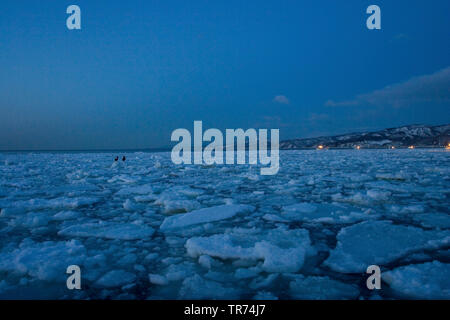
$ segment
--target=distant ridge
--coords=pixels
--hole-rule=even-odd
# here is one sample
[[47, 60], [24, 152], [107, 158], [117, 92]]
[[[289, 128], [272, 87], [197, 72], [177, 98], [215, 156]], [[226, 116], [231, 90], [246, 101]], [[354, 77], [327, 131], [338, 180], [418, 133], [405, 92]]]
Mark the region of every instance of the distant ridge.
[[288, 150], [292, 149], [313, 148], [320, 146], [334, 148], [354, 148], [358, 146], [362, 148], [385, 148], [394, 147], [405, 148], [410, 146], [421, 147], [440, 147], [447, 146], [450, 141], [450, 124], [434, 126], [416, 124], [370, 132], [351, 133], [340, 135], [301, 139], [284, 140], [280, 142], [280, 149]]

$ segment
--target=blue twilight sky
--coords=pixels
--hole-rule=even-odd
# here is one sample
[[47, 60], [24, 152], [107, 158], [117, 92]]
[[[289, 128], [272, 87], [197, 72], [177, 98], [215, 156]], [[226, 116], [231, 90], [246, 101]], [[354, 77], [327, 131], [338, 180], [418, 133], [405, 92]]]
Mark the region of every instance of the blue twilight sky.
[[[253, 0], [190, 0], [69, 1], [55, 0], [2, 0], [0, 6], [0, 149], [53, 149], [150, 148], [170, 145], [170, 134], [174, 129], [183, 127], [192, 130], [194, 120], [203, 120], [204, 128], [279, 128], [281, 139], [343, 133], [362, 130], [372, 130], [412, 123], [439, 124], [450, 123], [450, 33], [449, 22], [450, 0], [373, 1], [349, 0], [285, 1]], [[82, 30], [66, 29], [66, 7], [72, 4], [80, 6], [82, 14]], [[367, 30], [366, 25], [366, 9], [371, 3], [381, 7], [382, 30]]]

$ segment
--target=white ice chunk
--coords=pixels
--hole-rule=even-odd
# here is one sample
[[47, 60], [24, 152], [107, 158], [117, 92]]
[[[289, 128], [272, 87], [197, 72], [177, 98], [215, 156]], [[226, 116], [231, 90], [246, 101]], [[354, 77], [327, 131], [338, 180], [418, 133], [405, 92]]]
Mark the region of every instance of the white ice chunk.
[[164, 213], [171, 214], [185, 212], [187, 212], [200, 208], [201, 206], [199, 202], [195, 200], [181, 199], [183, 200], [171, 200], [167, 199], [165, 200], [159, 200], [155, 201], [155, 204], [162, 204], [164, 207]]
[[352, 273], [364, 272], [369, 265], [381, 265], [386, 264], [396, 260], [416, 251], [431, 248], [437, 248], [450, 244], [450, 233], [443, 231], [425, 231], [419, 228], [394, 224], [390, 221], [376, 221], [374, 222], [364, 222], [344, 228], [338, 233], [337, 238], [338, 242], [336, 248], [331, 253], [325, 264], [334, 270], [339, 272]]
[[195, 265], [191, 263], [187, 262], [182, 262], [184, 263], [177, 264], [173, 264], [169, 265], [165, 271], [165, 277], [170, 281], [178, 281], [184, 279], [193, 274], [195, 269]]
[[192, 225], [204, 223], [217, 221], [227, 219], [232, 217], [239, 213], [252, 211], [255, 209], [251, 206], [245, 205], [222, 205], [220, 206], [210, 207], [197, 210], [188, 213], [171, 216], [165, 219], [160, 227], [161, 230], [163, 231], [171, 229], [181, 228]]
[[66, 279], [66, 268], [71, 264], [81, 265], [86, 258], [86, 249], [81, 243], [75, 240], [58, 242], [48, 241], [40, 243], [32, 241], [28, 239], [23, 241], [18, 248], [10, 252], [4, 252], [0, 253], [0, 271], [5, 271], [18, 272], [21, 274], [26, 274], [36, 279], [51, 281]]
[[391, 271], [383, 273], [382, 278], [392, 289], [407, 298], [422, 299], [442, 299], [446, 300], [450, 299], [450, 264], [434, 261], [421, 264], [414, 264], [397, 268]]
[[226, 259], [263, 260], [262, 269], [267, 272], [298, 272], [304, 264], [305, 256], [313, 250], [310, 243], [309, 234], [308, 230], [300, 229], [287, 230], [279, 228], [261, 234], [255, 235], [242, 233], [226, 234], [218, 234], [208, 237], [196, 237], [189, 239], [186, 243], [187, 252], [190, 256], [195, 257], [205, 254], [211, 256]]
[[150, 274], [148, 275], [150, 283], [158, 285], [167, 285], [169, 282], [166, 277], [162, 276], [163, 275], [154, 274]]

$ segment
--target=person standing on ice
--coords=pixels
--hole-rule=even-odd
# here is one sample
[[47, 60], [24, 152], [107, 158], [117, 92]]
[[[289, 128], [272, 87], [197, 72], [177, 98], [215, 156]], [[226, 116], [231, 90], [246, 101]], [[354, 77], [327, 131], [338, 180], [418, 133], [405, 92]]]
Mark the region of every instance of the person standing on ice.
[[127, 157], [123, 156], [122, 160], [123, 162], [127, 159], [125, 158]]
[[116, 156], [116, 159], [115, 157], [114, 161], [118, 161], [118, 156]]

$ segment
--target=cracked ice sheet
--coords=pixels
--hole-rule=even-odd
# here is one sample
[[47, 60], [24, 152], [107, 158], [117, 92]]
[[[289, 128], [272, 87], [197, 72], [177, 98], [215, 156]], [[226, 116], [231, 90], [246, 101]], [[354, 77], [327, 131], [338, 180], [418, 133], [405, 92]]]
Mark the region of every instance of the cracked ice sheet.
[[411, 253], [426, 249], [435, 249], [446, 246], [450, 243], [450, 232], [446, 231], [426, 231], [422, 229], [410, 226], [396, 225], [389, 221], [377, 221], [373, 222], [363, 222], [341, 229], [337, 236], [338, 241], [336, 248], [332, 250], [329, 257], [324, 263], [327, 266], [336, 271], [346, 273], [354, 273], [365, 272], [368, 266], [375, 264], [381, 266], [388, 264], [396, 260], [404, 257]]
[[312, 254], [314, 250], [311, 245], [308, 231], [304, 229], [296, 229], [288, 230], [280, 228], [257, 234], [243, 230], [238, 233], [222, 234], [218, 234], [208, 237], [195, 237], [188, 240], [185, 245], [189, 255], [194, 258], [204, 254], [223, 259], [260, 260], [264, 261], [261, 267], [265, 272], [296, 272], [300, 270], [304, 263], [306, 256]]
[[450, 264], [434, 261], [421, 264], [413, 264], [397, 268], [391, 271], [384, 272], [381, 279], [386, 282], [392, 289], [407, 298], [424, 299], [450, 299]]

